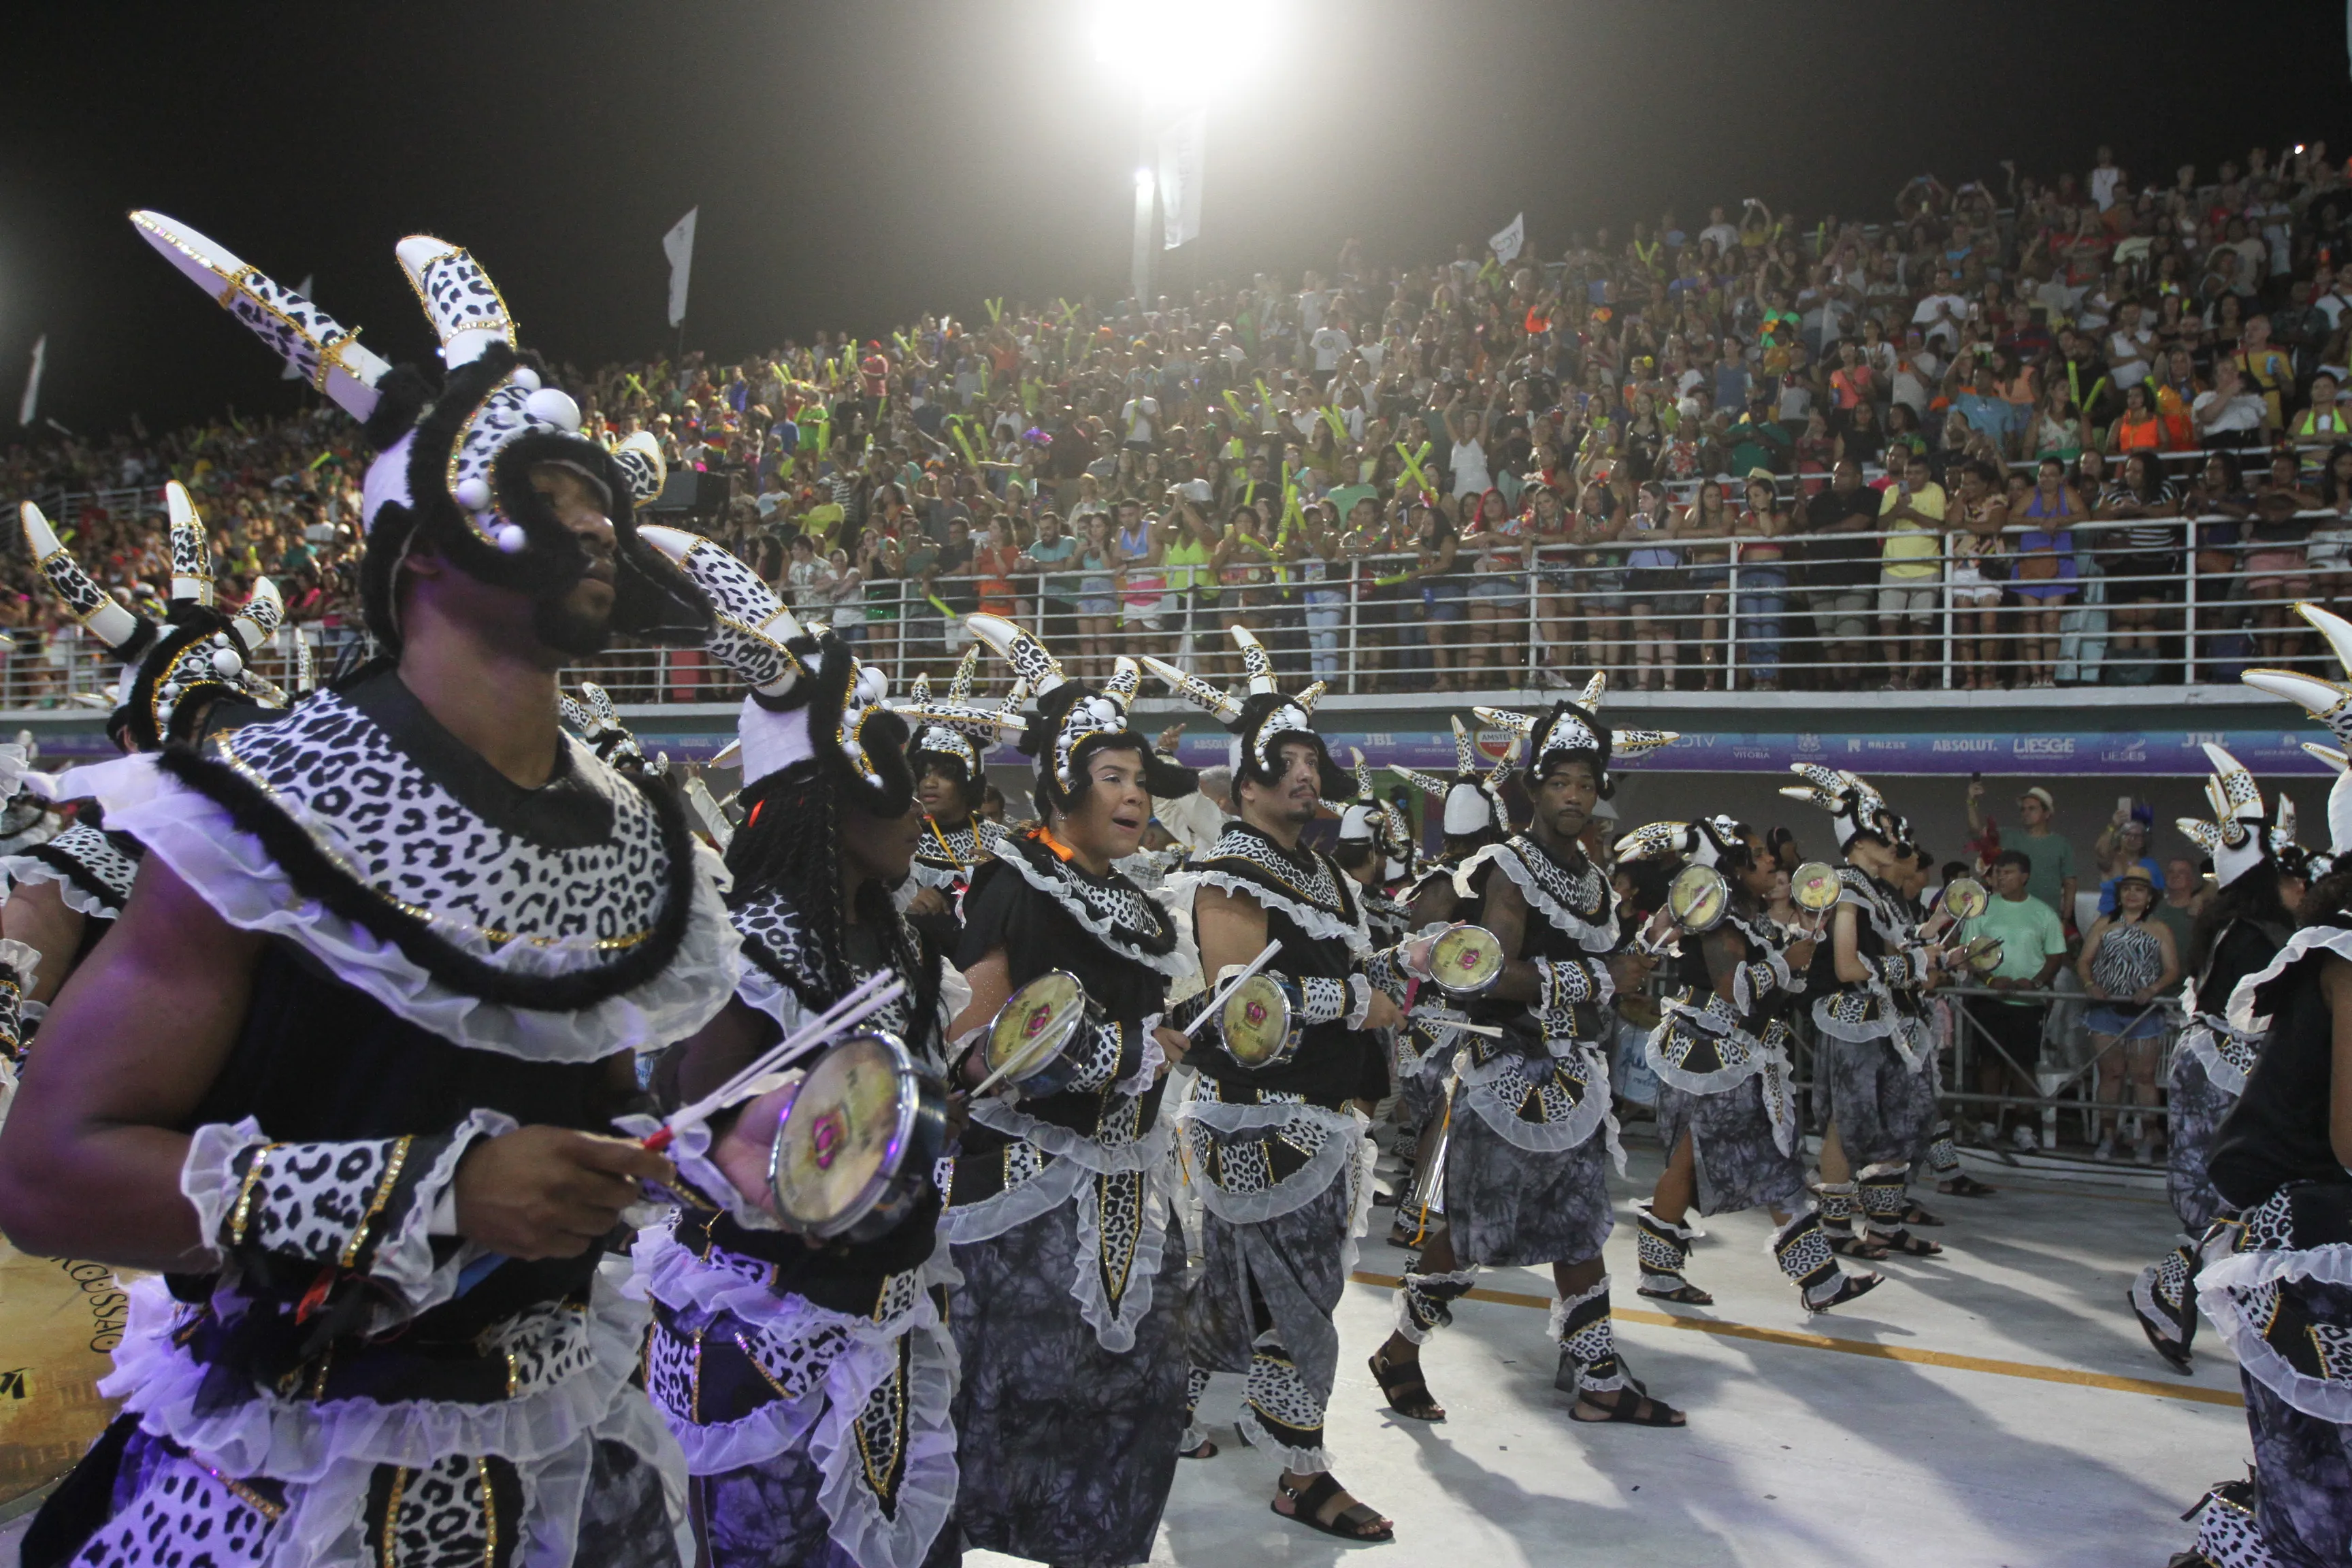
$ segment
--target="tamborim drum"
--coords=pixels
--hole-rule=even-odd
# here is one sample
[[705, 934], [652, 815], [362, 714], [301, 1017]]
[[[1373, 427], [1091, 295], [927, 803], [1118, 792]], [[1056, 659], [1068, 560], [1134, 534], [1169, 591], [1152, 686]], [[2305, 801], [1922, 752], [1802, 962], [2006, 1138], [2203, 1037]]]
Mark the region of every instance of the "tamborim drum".
[[1801, 864], [1791, 875], [1791, 900], [1800, 908], [1817, 914], [1836, 905], [1840, 895], [1841, 886], [1836, 870], [1827, 863], [1811, 861]]
[[2004, 955], [2004, 945], [2001, 937], [1984, 934], [1966, 943], [1965, 959], [1968, 967], [1977, 974], [1989, 974], [1999, 967]]
[[1505, 963], [1498, 938], [1485, 927], [1470, 923], [1455, 923], [1436, 936], [1431, 943], [1427, 962], [1433, 981], [1453, 995], [1478, 994], [1491, 988], [1501, 976]]
[[887, 1033], [853, 1037], [827, 1051], [810, 1070], [782, 1112], [770, 1156], [769, 1182], [774, 1210], [789, 1230], [826, 1238], [873, 1239], [893, 1229], [919, 1203], [946, 1143], [947, 1111], [945, 1092], [919, 1071], [903, 1043]]
[[1087, 996], [1079, 979], [1068, 972], [1052, 969], [1013, 991], [992, 1021], [984, 1043], [985, 1064], [990, 1075], [1003, 1071], [1004, 1080], [1019, 1088], [1024, 1097], [1040, 1098], [1063, 1091], [1083, 1068], [1070, 1048], [1102, 1018], [1100, 1008]]
[[1938, 912], [1955, 920], [1973, 919], [1982, 914], [1988, 906], [1989, 897], [1985, 887], [1974, 879], [1962, 877], [1954, 879], [1947, 887], [1938, 906]]
[[1691, 932], [1706, 932], [1720, 923], [1728, 907], [1729, 887], [1727, 879], [1712, 868], [1692, 864], [1677, 874], [1669, 886], [1667, 908], [1675, 924]]
[[1220, 1026], [1227, 1053], [1244, 1068], [1265, 1070], [1281, 1067], [1295, 1058], [1302, 1039], [1288, 996], [1276, 980], [1262, 973], [1242, 981], [1225, 999], [1220, 1013]]

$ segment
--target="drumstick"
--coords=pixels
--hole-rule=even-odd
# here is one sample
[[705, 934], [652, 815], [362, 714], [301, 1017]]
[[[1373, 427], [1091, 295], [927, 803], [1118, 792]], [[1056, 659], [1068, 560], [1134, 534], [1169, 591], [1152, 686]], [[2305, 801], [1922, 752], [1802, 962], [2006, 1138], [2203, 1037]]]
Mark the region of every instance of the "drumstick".
[[711, 1093], [672, 1114], [661, 1129], [643, 1141], [645, 1147], [656, 1152], [668, 1146], [682, 1128], [699, 1123], [725, 1107], [745, 1087], [883, 1007], [905, 991], [904, 982], [885, 970], [867, 978], [831, 1008], [759, 1057]]
[[1189, 1039], [1195, 1035], [1202, 1025], [1217, 1013], [1224, 1001], [1239, 984], [1256, 973], [1279, 952], [1282, 943], [1277, 940], [1271, 942], [1238, 973], [1226, 982], [1210, 999], [1202, 1011], [1183, 1032]]
[[1506, 1032], [1503, 1028], [1445, 1016], [1419, 1010], [1415, 1011], [1410, 1016], [1432, 1026], [1449, 1027], [1458, 1031], [1490, 1037], [1503, 1037]]

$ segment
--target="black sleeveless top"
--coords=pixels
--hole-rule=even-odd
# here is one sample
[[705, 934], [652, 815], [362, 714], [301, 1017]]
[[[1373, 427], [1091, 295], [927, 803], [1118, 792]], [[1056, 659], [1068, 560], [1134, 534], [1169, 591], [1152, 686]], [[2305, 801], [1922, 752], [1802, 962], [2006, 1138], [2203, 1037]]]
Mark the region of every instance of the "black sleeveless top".
[[2238, 1209], [2252, 1208], [2291, 1182], [2352, 1183], [2352, 1176], [2336, 1158], [2330, 1137], [2329, 1113], [2333, 1069], [2333, 1020], [2319, 981], [2325, 955], [2315, 952], [2298, 960], [2257, 993], [2255, 1013], [2270, 1015], [2271, 1027], [2240, 1100], [2221, 1124], [2209, 1154], [2209, 1175], [2224, 1200]]

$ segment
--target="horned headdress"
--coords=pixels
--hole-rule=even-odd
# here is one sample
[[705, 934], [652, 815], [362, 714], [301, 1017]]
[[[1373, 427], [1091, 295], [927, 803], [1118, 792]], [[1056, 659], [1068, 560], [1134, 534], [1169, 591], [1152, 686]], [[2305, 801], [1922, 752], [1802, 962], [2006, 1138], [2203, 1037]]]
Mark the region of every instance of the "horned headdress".
[[1271, 786], [1284, 773], [1279, 752], [1284, 744], [1303, 741], [1312, 747], [1318, 776], [1318, 797], [1336, 797], [1344, 789], [1346, 781], [1311, 722], [1312, 711], [1327, 689], [1319, 679], [1290, 697], [1278, 691], [1271, 655], [1247, 627], [1236, 624], [1227, 629], [1242, 652], [1249, 695], [1238, 701], [1215, 686], [1149, 657], [1142, 662], [1175, 691], [1217, 717], [1234, 736], [1228, 754], [1234, 780]]
[[1867, 836], [1891, 846], [1910, 842], [1909, 826], [1869, 783], [1854, 773], [1811, 763], [1792, 763], [1790, 768], [1806, 783], [1780, 788], [1780, 795], [1816, 805], [1831, 814], [1839, 847], [1843, 852], [1858, 837]]
[[1674, 858], [1713, 868], [1720, 868], [1726, 858], [1745, 846], [1737, 820], [1720, 814], [1691, 822], [1663, 821], [1647, 824], [1621, 837], [1613, 848], [1619, 861]]
[[362, 486], [368, 548], [362, 566], [362, 594], [370, 630], [388, 647], [398, 648], [395, 575], [412, 551], [429, 551], [490, 585], [546, 596], [567, 592], [593, 564], [589, 551], [533, 482], [534, 469], [572, 472], [596, 497], [614, 532], [613, 630], [658, 641], [697, 643], [707, 631], [709, 608], [688, 581], [638, 537], [633, 511], [658, 492], [663, 476], [658, 446], [639, 436], [612, 452], [582, 437], [580, 408], [519, 353], [515, 323], [496, 287], [467, 251], [430, 237], [411, 236], [395, 247], [397, 259], [436, 332], [446, 373], [436, 388], [413, 368], [394, 366], [359, 344], [357, 335], [310, 300], [273, 280], [214, 240], [166, 216], [142, 209], [130, 219], [154, 247], [339, 406], [359, 418], [379, 452]]
[[1408, 874], [1412, 858], [1410, 831], [1400, 807], [1377, 796], [1370, 769], [1360, 749], [1351, 748], [1351, 772], [1357, 786], [1352, 799], [1323, 803], [1339, 816], [1338, 837], [1339, 844], [1364, 843], [1378, 848], [1383, 857], [1383, 880], [1395, 881]]
[[968, 732], [992, 731], [1017, 740], [1018, 749], [1036, 762], [1035, 804], [1040, 814], [1069, 812], [1088, 786], [1087, 763], [1097, 752], [1112, 749], [1134, 750], [1142, 759], [1145, 784], [1153, 795], [1165, 798], [1191, 794], [1197, 783], [1193, 772], [1157, 754], [1150, 738], [1129, 727], [1129, 710], [1140, 685], [1140, 669], [1132, 658], [1118, 658], [1112, 677], [1098, 689], [1070, 679], [1042, 640], [1008, 619], [984, 613], [965, 618], [970, 632], [1007, 663], [1015, 676], [1014, 698], [992, 710], [963, 700], [902, 705], [909, 719], [952, 725]]
[[1473, 741], [1457, 716], [1450, 721], [1455, 743], [1456, 771], [1451, 781], [1393, 763], [1391, 770], [1442, 805], [1442, 831], [1449, 837], [1463, 837], [1491, 830], [1507, 837], [1513, 830], [1509, 811], [1501, 789], [1521, 751], [1524, 737], [1515, 731], [1507, 755], [1490, 769], [1482, 770]]
[[247, 667], [284, 619], [284, 603], [268, 578], [257, 579], [245, 609], [231, 616], [218, 609], [207, 533], [191, 498], [176, 480], [165, 485], [173, 579], [172, 598], [161, 621], [121, 603], [87, 574], [33, 502], [20, 504], [20, 521], [28, 553], [68, 614], [124, 661], [108, 731], [124, 751], [154, 751], [168, 742], [197, 739], [223, 700], [277, 709], [287, 705], [286, 694]]
[[1578, 699], [1558, 700], [1548, 714], [1533, 715], [1483, 706], [1473, 710], [1484, 721], [1516, 731], [1528, 745], [1528, 770], [1530, 781], [1542, 781], [1557, 760], [1573, 757], [1589, 758], [1603, 799], [1614, 790], [1609, 772], [1612, 760], [1635, 758], [1680, 739], [1676, 732], [1644, 729], [1614, 729], [1600, 717], [1606, 687], [1605, 672], [1593, 673]]
[[578, 699], [559, 693], [559, 715], [588, 745], [604, 763], [656, 777], [667, 770], [667, 756], [665, 752], [657, 760], [649, 760], [633, 732], [623, 724], [607, 691], [596, 683], [583, 681]]
[[[2301, 705], [2332, 731], [2339, 746], [2352, 746], [2352, 684], [2287, 670], [2259, 668], [2242, 672], [2243, 683]], [[2345, 773], [2340, 750], [2306, 745], [2305, 749], [2331, 763], [2339, 774], [2329, 795], [2327, 816], [2332, 857], [2339, 861], [2352, 847], [2352, 773]], [[2296, 610], [2324, 637], [2345, 672], [2352, 676], [2352, 622], [2309, 603], [2299, 603]]]
[[[2273, 830], [2267, 826], [2262, 795], [2252, 776], [2230, 752], [2215, 743], [2205, 742], [2203, 749], [2215, 768], [2206, 783], [2206, 795], [2214, 813], [2212, 819], [2186, 816], [2176, 819], [2177, 829], [2212, 858], [2217, 884], [2226, 887], [2261, 862], [2273, 846]], [[2285, 837], [2292, 841], [2291, 826]]]
[[805, 763], [825, 769], [859, 808], [885, 817], [904, 814], [913, 802], [913, 783], [905, 754], [906, 723], [884, 705], [889, 681], [882, 669], [863, 664], [835, 633], [806, 630], [751, 568], [713, 540], [661, 525], [648, 525], [641, 531], [647, 546], [673, 563], [713, 608], [706, 650], [732, 668], [750, 689], [738, 721], [743, 786]]

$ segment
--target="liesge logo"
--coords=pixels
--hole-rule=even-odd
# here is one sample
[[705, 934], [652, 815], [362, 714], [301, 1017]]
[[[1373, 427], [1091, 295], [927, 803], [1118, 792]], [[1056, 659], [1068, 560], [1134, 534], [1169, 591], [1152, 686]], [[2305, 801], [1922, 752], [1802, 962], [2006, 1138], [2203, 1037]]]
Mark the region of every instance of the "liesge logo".
[[2021, 757], [2071, 757], [2075, 752], [2075, 738], [2071, 736], [2017, 736], [2011, 738], [2011, 749], [2013, 755]]

